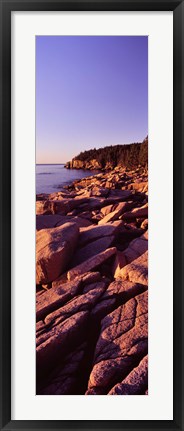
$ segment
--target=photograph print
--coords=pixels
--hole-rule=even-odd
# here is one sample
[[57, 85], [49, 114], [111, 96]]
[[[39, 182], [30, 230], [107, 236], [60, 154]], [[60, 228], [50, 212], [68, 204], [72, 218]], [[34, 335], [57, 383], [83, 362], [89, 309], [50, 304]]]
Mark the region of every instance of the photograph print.
[[36, 36], [36, 251], [36, 395], [149, 395], [148, 380], [148, 36]]

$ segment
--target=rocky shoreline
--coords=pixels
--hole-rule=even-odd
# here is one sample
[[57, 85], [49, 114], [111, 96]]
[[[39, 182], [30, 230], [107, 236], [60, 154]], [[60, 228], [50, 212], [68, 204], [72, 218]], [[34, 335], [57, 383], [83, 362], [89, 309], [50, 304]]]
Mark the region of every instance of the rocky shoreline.
[[36, 208], [36, 339], [36, 360], [37, 394], [54, 395], [80, 394], [93, 395], [130, 395], [137, 394], [144, 395], [148, 393], [148, 330], [147, 326], [148, 312], [148, 178], [147, 171], [140, 167], [134, 170], [118, 167], [108, 172], [102, 172], [75, 182], [61, 191], [48, 195], [37, 195]]

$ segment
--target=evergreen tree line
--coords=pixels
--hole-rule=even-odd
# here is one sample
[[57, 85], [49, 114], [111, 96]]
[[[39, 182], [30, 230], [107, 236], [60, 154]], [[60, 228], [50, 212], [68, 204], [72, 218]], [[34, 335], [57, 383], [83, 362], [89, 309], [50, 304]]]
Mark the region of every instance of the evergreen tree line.
[[148, 162], [148, 137], [146, 137], [142, 143], [136, 143], [125, 145], [105, 146], [107, 147], [96, 149], [96, 148], [82, 152], [72, 160], [78, 160], [86, 162], [89, 162], [94, 159], [100, 163], [102, 168], [105, 168], [107, 164], [110, 164], [112, 168], [116, 167], [117, 165], [121, 165], [130, 168], [136, 167], [139, 165], [147, 168]]

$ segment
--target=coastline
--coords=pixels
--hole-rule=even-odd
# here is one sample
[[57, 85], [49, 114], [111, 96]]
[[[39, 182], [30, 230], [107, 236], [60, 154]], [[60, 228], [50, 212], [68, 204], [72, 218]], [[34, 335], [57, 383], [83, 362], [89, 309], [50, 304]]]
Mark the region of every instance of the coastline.
[[[62, 189], [66, 185], [70, 185], [73, 181], [78, 180], [84, 177], [91, 176], [91, 172], [83, 169], [79, 170], [75, 169], [68, 170], [64, 168], [64, 164], [42, 164], [40, 165], [36, 165], [36, 194], [38, 195], [44, 193], [48, 194], [48, 195], [52, 193], [57, 192]], [[94, 175], [100, 172], [98, 171], [94, 171]]]
[[119, 167], [77, 180], [54, 193], [37, 195], [36, 210], [37, 243], [36, 254], [37, 302], [36, 306], [37, 322], [37, 394], [131, 395], [148, 393], [148, 376], [147, 355], [148, 348], [147, 331], [148, 256], [148, 171], [141, 167], [132, 170]]

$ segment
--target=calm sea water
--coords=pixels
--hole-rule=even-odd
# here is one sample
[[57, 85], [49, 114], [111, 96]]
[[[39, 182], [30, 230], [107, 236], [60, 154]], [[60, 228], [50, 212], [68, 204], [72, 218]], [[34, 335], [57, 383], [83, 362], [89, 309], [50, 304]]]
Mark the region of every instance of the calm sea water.
[[51, 193], [59, 191], [63, 186], [71, 183], [75, 180], [83, 178], [88, 176], [95, 175], [99, 171], [89, 171], [72, 169], [68, 169], [64, 168], [64, 164], [51, 165], [49, 164], [44, 164], [40, 165], [36, 165], [36, 194], [43, 193]]

